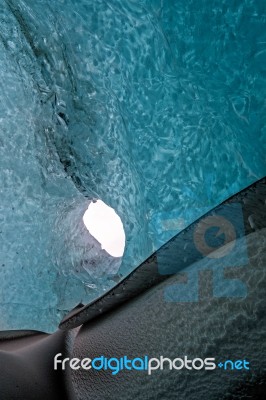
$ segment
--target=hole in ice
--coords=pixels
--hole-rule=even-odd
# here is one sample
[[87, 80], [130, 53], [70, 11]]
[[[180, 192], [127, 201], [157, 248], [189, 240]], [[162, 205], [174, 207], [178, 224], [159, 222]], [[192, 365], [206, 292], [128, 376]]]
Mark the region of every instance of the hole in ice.
[[123, 224], [120, 218], [113, 208], [107, 205], [101, 200], [97, 200], [96, 202], [91, 202], [83, 217], [83, 221], [87, 229], [92, 236], [100, 243], [102, 248], [109, 254], [113, 257], [122, 257], [124, 252], [125, 244], [125, 234]]

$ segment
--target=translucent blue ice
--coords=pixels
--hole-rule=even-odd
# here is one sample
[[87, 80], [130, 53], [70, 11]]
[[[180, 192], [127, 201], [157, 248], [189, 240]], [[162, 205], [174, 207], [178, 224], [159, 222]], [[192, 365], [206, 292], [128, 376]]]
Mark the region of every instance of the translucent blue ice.
[[[0, 329], [23, 328], [53, 331], [64, 313], [80, 302], [86, 302], [98, 296], [147, 257], [166, 240], [206, 211], [266, 174], [266, 4], [264, 0], [187, 0], [142, 0], [2, 0], [0, 6], [0, 136], [1, 200]], [[91, 198], [100, 198], [115, 209], [124, 221], [128, 245], [121, 265], [100, 252], [96, 242], [91, 241], [82, 223], [82, 216]]]

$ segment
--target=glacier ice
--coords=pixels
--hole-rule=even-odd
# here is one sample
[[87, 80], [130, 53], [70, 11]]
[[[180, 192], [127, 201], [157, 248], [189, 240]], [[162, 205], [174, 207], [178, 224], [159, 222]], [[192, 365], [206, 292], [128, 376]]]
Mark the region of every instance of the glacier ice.
[[[0, 3], [1, 26], [0, 31], [0, 127], [1, 200], [0, 329], [27, 329], [54, 330], [62, 316], [79, 302], [87, 302], [100, 295], [124, 275], [134, 268], [173, 234], [228, 197], [265, 175], [266, 112], [265, 107], [265, 47], [266, 39], [263, 2], [237, 0], [232, 3], [214, 0], [200, 8], [197, 0], [182, 1], [84, 0], [7, 0]], [[89, 235], [81, 218], [93, 199], [100, 199], [115, 209], [123, 222], [126, 234], [126, 251], [121, 261], [102, 253], [98, 242]], [[162, 222], [168, 214], [174, 221], [172, 230], [167, 230]]]

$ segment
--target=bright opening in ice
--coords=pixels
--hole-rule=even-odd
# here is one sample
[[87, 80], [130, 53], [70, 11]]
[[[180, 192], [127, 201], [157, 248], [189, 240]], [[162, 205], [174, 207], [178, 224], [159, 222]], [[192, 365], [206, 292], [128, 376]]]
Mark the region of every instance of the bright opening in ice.
[[90, 234], [100, 243], [102, 248], [113, 257], [122, 257], [124, 252], [125, 244], [125, 234], [122, 221], [113, 208], [110, 207], [100, 200], [95, 201], [97, 202], [91, 202], [83, 217], [84, 223]]

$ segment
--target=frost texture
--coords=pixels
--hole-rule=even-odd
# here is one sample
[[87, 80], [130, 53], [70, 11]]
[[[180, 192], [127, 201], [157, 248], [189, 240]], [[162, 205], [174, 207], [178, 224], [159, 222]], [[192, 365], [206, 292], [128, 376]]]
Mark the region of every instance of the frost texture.
[[[264, 1], [191, 1], [76, 0], [2, 0], [0, 6], [1, 25], [0, 30], [0, 122], [1, 205], [0, 329], [23, 328], [53, 331], [63, 314], [79, 302], [92, 300], [151, 254], [165, 239], [157, 217], [174, 211], [185, 226], [197, 218], [200, 214], [265, 175], [266, 113], [265, 107], [266, 81], [266, 5]], [[115, 209], [123, 220], [127, 237], [127, 247], [123, 260], [115, 261], [100, 251], [98, 244], [89, 237], [82, 224], [82, 216], [92, 198], [99, 198]]]

